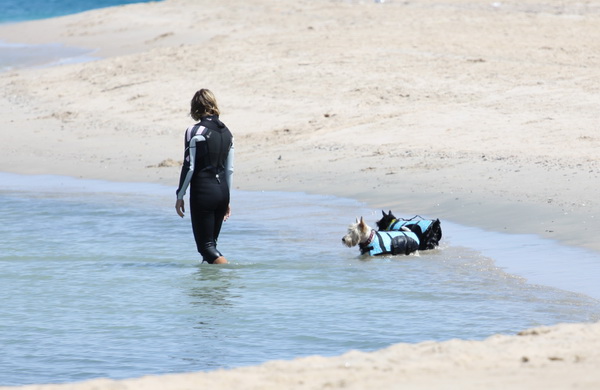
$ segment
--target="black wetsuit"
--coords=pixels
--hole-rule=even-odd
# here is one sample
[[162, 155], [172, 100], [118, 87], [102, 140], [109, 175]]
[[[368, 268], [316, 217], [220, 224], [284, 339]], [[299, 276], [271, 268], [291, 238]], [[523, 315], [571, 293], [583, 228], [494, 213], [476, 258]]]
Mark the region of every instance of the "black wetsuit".
[[230, 202], [230, 190], [232, 182], [233, 166], [233, 136], [224, 123], [219, 120], [218, 116], [206, 116], [198, 123], [187, 128], [185, 138], [185, 156], [176, 197], [182, 200], [187, 188], [191, 183], [190, 198], [190, 212], [193, 232], [198, 251], [202, 256], [204, 261], [212, 264], [221, 254], [216, 247], [223, 220]]

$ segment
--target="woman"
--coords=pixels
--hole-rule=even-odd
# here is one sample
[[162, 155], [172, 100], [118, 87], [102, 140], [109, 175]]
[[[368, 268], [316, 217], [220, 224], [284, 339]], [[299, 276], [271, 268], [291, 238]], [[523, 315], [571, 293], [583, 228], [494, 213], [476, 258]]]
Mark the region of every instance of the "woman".
[[192, 227], [198, 251], [206, 262], [210, 264], [222, 264], [227, 263], [226, 259], [217, 249], [217, 240], [223, 223], [230, 215], [230, 191], [232, 183], [234, 150], [233, 145], [233, 136], [224, 123], [219, 120], [219, 111], [216, 100], [212, 92], [207, 89], [201, 89], [195, 93], [191, 101], [190, 115], [197, 123], [187, 129], [185, 135], [185, 146], [184, 161], [181, 172], [175, 208], [179, 216], [183, 218], [185, 210], [183, 198], [189, 185], [191, 186], [190, 195], [190, 207]]

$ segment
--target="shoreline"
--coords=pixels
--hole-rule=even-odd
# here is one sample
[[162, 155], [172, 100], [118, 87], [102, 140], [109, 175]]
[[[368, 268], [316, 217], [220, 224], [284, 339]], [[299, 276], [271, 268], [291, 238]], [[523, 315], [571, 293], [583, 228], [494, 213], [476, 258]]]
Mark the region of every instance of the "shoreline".
[[[33, 45], [0, 42], [0, 73], [28, 69], [41, 69], [73, 63], [92, 61], [96, 59], [93, 55], [92, 51], [79, 49], [75, 47], [66, 47], [59, 44]], [[16, 59], [11, 61], [5, 59], [11, 57], [11, 53]]]
[[[425, 215], [500, 232], [536, 234], [568, 245], [600, 251], [595, 235], [600, 229], [600, 164], [596, 109], [599, 99], [600, 15], [591, 7], [568, 6], [555, 1], [503, 2], [498, 8], [465, 0], [435, 2], [375, 4], [299, 1], [287, 6], [271, 0], [256, 0], [206, 6], [191, 0], [168, 0], [92, 11], [46, 20], [0, 26], [0, 41], [12, 36], [27, 44], [55, 43], [95, 50], [102, 60], [41, 69], [19, 69], [0, 74], [0, 170], [22, 174], [59, 174], [77, 178], [159, 183], [176, 187], [184, 130], [191, 122], [185, 111], [196, 87], [212, 88], [224, 109], [222, 117], [236, 136], [236, 188], [247, 190], [299, 191], [353, 198], [373, 208]], [[410, 388], [450, 387], [457, 383], [462, 388], [563, 388], [576, 385], [592, 389], [599, 385], [598, 324], [570, 324], [530, 332], [525, 336], [493, 336], [483, 342], [457, 341], [394, 346], [368, 355], [354, 352], [335, 358], [307, 358], [227, 371], [114, 381], [101, 380], [69, 385], [27, 386], [23, 388], [180, 388], [206, 382], [219, 388], [321, 387], [390, 388], [402, 383]], [[498, 345], [511, 347], [510, 357]], [[348, 356], [358, 359], [347, 368]]]
[[600, 323], [590, 324], [565, 324], [549, 327], [540, 327], [520, 332], [515, 336], [495, 335], [482, 341], [452, 340], [441, 342], [425, 342], [414, 344], [396, 344], [376, 352], [364, 352], [352, 351], [337, 357], [310, 356], [287, 361], [272, 361], [257, 366], [205, 372], [160, 375], [121, 380], [99, 379], [67, 384], [29, 385], [18, 387], [0, 387], [0, 389], [49, 390], [159, 389], [163, 390], [196, 388], [200, 386], [223, 389], [279, 389], [283, 386], [287, 389], [347, 388], [352, 389], [376, 388], [381, 389], [395, 389], [399, 387], [415, 389], [450, 389], [458, 386], [462, 389], [504, 389], [508, 386], [514, 389], [559, 389], [572, 388], [595, 389], [600, 382], [600, 375], [596, 372], [600, 358]]
[[[474, 226], [462, 225], [450, 220], [444, 219], [442, 223], [445, 241], [449, 241], [451, 245], [470, 248], [493, 260], [497, 267], [508, 274], [525, 279], [529, 284], [537, 285], [581, 295], [594, 300], [600, 300], [600, 291], [592, 275], [596, 275], [600, 270], [600, 264], [595, 265], [594, 260], [600, 260], [598, 252], [582, 247], [567, 245], [559, 241], [528, 233], [503, 232]], [[49, 187], [52, 191], [65, 192], [74, 190], [103, 192], [102, 186], [109, 192], [135, 192], [134, 188], [140, 191], [155, 191], [159, 188], [170, 193], [174, 186], [156, 182], [142, 182], [116, 181], [101, 179], [80, 178], [50, 174], [40, 175], [25, 175], [8, 172], [0, 172], [0, 179], [4, 179], [4, 186], [8, 185], [10, 190], [25, 191], [32, 191], [33, 184], [26, 184], [28, 178], [41, 181], [40, 188], [45, 192]], [[338, 199], [355, 201], [372, 211], [365, 219], [373, 227], [379, 214], [378, 210], [354, 198], [340, 197], [331, 194], [311, 193], [300, 191], [282, 191], [290, 194], [328, 196]], [[236, 188], [233, 200], [243, 192], [269, 192], [265, 190], [248, 190]], [[569, 270], [561, 267], [560, 261], [567, 258], [570, 262]], [[413, 214], [397, 214], [401, 218], [411, 218]], [[449, 232], [454, 232], [453, 237], [449, 239]], [[475, 241], [470, 237], [477, 237]]]

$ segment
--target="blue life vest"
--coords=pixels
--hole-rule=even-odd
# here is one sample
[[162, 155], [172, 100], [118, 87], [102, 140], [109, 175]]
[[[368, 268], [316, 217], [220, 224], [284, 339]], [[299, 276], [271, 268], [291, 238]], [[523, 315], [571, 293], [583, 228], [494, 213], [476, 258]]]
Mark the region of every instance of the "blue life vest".
[[371, 256], [388, 255], [407, 255], [418, 250], [419, 246], [419, 238], [415, 233], [403, 231], [378, 231], [373, 230], [371, 234], [370, 240], [365, 243], [359, 245], [362, 254], [367, 254]]
[[[419, 216], [416, 216], [407, 220], [405, 219], [393, 220], [385, 231], [401, 231], [404, 226], [419, 237], [419, 249], [421, 250], [432, 249], [438, 246], [442, 236], [441, 224], [439, 219], [431, 220], [424, 219]], [[421, 219], [416, 220], [414, 219], [418, 217]]]

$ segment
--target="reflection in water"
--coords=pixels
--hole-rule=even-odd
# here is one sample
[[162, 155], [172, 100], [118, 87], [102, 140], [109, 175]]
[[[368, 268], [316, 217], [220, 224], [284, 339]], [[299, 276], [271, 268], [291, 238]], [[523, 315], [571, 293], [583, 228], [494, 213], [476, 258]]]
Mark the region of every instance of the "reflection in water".
[[236, 274], [229, 269], [228, 266], [201, 265], [198, 269], [198, 271], [193, 274], [194, 284], [190, 289], [190, 296], [194, 299], [190, 302], [195, 305], [231, 306], [231, 300], [237, 296], [231, 294], [230, 289], [232, 285], [232, 281], [236, 278]]
[[205, 330], [214, 331], [219, 328], [219, 319], [224, 317], [223, 309], [234, 306], [233, 300], [239, 298], [239, 294], [232, 293], [232, 287], [239, 288], [237, 284], [241, 282], [229, 265], [224, 265], [216, 266], [203, 264], [199, 266], [197, 271], [193, 274], [188, 293], [191, 298], [190, 303], [197, 308], [193, 312], [198, 316], [195, 328]]

